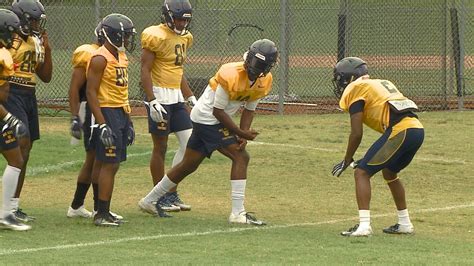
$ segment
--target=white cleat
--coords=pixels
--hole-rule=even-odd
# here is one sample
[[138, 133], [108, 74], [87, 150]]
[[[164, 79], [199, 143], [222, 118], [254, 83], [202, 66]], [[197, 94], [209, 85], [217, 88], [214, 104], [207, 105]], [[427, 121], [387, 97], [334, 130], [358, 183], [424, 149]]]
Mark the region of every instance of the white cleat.
[[412, 224], [411, 223], [407, 225], [402, 225], [397, 223], [397, 224], [391, 226], [383, 229], [383, 232], [389, 234], [413, 234], [414, 232], [414, 228]]
[[343, 236], [358, 237], [366, 237], [371, 236], [373, 232], [371, 226], [365, 227], [366, 228], [359, 227], [359, 224], [356, 224], [355, 226], [351, 228], [346, 231], [341, 232], [342, 237]]
[[26, 231], [31, 229], [31, 226], [26, 224], [24, 224], [17, 220], [15, 216], [12, 214], [4, 218], [5, 219], [0, 220], [0, 229], [10, 230], [17, 231]]
[[138, 203], [139, 208], [144, 212], [151, 214], [158, 215], [157, 210], [155, 204], [157, 203], [147, 202], [146, 203], [145, 198], [142, 198]]
[[265, 225], [266, 225], [266, 223], [262, 221], [257, 219], [253, 214], [253, 213], [243, 211], [236, 215], [233, 213], [231, 213], [228, 219], [229, 223], [249, 224], [258, 226]]
[[83, 205], [76, 209], [74, 209], [70, 206], [67, 212], [67, 217], [71, 218], [80, 217], [85, 218], [89, 218], [93, 217], [92, 212], [88, 211]]

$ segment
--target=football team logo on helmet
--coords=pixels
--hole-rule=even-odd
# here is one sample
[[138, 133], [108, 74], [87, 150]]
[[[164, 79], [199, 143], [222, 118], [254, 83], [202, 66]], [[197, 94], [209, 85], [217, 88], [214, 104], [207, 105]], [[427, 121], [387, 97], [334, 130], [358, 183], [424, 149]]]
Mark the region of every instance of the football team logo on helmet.
[[333, 79], [334, 93], [339, 100], [348, 84], [360, 77], [368, 74], [368, 69], [367, 65], [365, 61], [357, 57], [347, 57], [340, 60], [336, 65], [334, 69], [334, 77]]
[[45, 10], [42, 4], [37, 0], [14, 0], [11, 8], [14, 13], [19, 17], [21, 23], [20, 30], [21, 34], [26, 35], [24, 36], [33, 35], [40, 36], [45, 29], [46, 19]]
[[246, 54], [244, 64], [250, 81], [254, 81], [258, 78], [264, 76], [269, 73], [271, 69], [276, 63], [278, 57], [278, 53], [277, 48], [274, 42], [270, 40], [266, 39], [262, 39], [254, 42], [249, 48]]
[[0, 43], [5, 47], [8, 49], [12, 47], [13, 41], [14, 36], [13, 35], [14, 33], [18, 33], [20, 28], [20, 21], [17, 15], [13, 12], [9, 10], [4, 9], [0, 9]]
[[118, 13], [114, 13], [107, 16], [102, 20], [102, 33], [105, 38], [109, 43], [120, 51], [124, 51], [126, 50], [131, 53], [135, 48], [135, 39], [136, 31], [133, 22], [126, 16]]
[[[192, 18], [192, 7], [189, 0], [165, 0], [162, 7], [162, 19], [166, 24], [169, 28], [179, 35], [185, 35], [188, 31], [189, 26]], [[181, 23], [177, 23], [177, 20], [184, 21]]]

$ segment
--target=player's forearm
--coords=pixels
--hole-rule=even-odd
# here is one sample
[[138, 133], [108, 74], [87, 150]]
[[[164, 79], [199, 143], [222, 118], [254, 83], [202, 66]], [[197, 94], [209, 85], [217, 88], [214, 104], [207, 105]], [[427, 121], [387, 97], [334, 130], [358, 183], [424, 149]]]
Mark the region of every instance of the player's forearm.
[[41, 80], [46, 83], [50, 82], [52, 78], [52, 72], [53, 66], [51, 52], [51, 48], [47, 47], [45, 47], [45, 58], [43, 63], [36, 69], [36, 73]]
[[190, 97], [194, 95], [185, 76], [183, 74], [182, 78], [180, 88], [183, 95], [184, 99], [188, 99]]
[[3, 119], [8, 113], [8, 112], [4, 107], [4, 106], [0, 104], [0, 119], [4, 120]]
[[0, 103], [3, 103], [7, 101], [9, 92], [9, 84], [10, 83], [6, 82], [1, 86], [0, 87]]
[[362, 135], [360, 134], [351, 132], [351, 133], [349, 136], [348, 144], [346, 152], [345, 158], [344, 158], [346, 162], [351, 162], [353, 159], [354, 155], [358, 148], [360, 144], [362, 139]]
[[255, 112], [250, 110], [244, 109], [240, 120], [240, 128], [243, 130], [249, 130], [253, 121], [254, 113]]
[[87, 88], [87, 94], [88, 104], [91, 111], [94, 116], [95, 120], [97, 124], [103, 124], [106, 122], [104, 117], [101, 111], [98, 99], [97, 98], [97, 92], [92, 89]]
[[150, 70], [145, 68], [142, 68], [141, 71], [141, 85], [144, 91], [148, 102], [154, 99], [155, 99], [155, 97], [153, 91], [153, 87]]

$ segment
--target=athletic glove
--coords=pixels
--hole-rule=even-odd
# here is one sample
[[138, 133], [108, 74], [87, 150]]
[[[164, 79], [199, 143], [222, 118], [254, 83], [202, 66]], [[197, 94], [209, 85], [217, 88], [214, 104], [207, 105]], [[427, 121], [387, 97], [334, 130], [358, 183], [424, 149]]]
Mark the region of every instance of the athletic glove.
[[76, 115], [71, 118], [71, 125], [70, 130], [71, 136], [72, 136], [77, 139], [81, 139], [82, 132], [82, 128], [81, 123], [79, 116]]
[[353, 161], [353, 159], [350, 163], [346, 163], [345, 160], [342, 160], [342, 161], [334, 166], [332, 171], [332, 175], [335, 176], [339, 177], [342, 173]]
[[127, 145], [129, 146], [133, 144], [135, 139], [135, 132], [134, 127], [132, 122], [131, 120], [127, 131]]
[[99, 127], [99, 136], [101, 141], [105, 147], [110, 147], [114, 146], [115, 143], [113, 133], [111, 128], [106, 124], [100, 124]]
[[163, 114], [167, 114], [167, 113], [163, 106], [155, 99], [146, 104], [149, 106], [150, 112], [150, 118], [155, 122], [162, 122], [164, 121]]
[[190, 108], [192, 108], [197, 104], [197, 100], [195, 96], [193, 95], [187, 98], [187, 103]]
[[17, 138], [21, 138], [25, 137], [28, 133], [28, 130], [24, 123], [16, 117], [10, 113], [7, 113], [3, 119], [3, 121], [9, 126], [7, 127], [11, 129], [14, 131], [15, 135]]

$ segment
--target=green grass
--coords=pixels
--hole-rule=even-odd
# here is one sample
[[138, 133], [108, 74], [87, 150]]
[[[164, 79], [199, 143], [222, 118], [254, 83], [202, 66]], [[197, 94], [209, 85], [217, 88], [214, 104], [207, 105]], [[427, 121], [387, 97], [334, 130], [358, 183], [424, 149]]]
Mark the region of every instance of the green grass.
[[[381, 229], [396, 222], [396, 213], [388, 188], [379, 174], [372, 179], [372, 225], [376, 234], [370, 238], [356, 239], [340, 237], [338, 233], [357, 222], [357, 209], [355, 201], [353, 178], [349, 169], [339, 179], [329, 175], [333, 165], [343, 157], [349, 131], [348, 114], [285, 116], [257, 115], [253, 127], [262, 133], [247, 147], [251, 156], [246, 195], [246, 209], [268, 222], [268, 226], [261, 228], [231, 225], [226, 222], [230, 209], [229, 160], [217, 153], [203, 163], [196, 173], [186, 178], [180, 186], [180, 194], [194, 209], [190, 212], [176, 213], [172, 219], [160, 219], [140, 212], [135, 204], [152, 188], [148, 167], [151, 143], [144, 118], [133, 118], [138, 135], [136, 144], [130, 148], [128, 160], [122, 164], [117, 176], [111, 209], [125, 216], [127, 223], [118, 228], [98, 228], [87, 219], [68, 219], [65, 215], [74, 193], [76, 179], [84, 154], [81, 147], [69, 147], [68, 118], [41, 118], [42, 139], [34, 144], [22, 198], [22, 209], [38, 218], [30, 232], [0, 231], [0, 261], [4, 264], [70, 264], [74, 263], [163, 264], [374, 264], [473, 264], [474, 241], [472, 223], [474, 219], [473, 184], [470, 179], [474, 174], [473, 166], [471, 132], [474, 127], [474, 112], [433, 112], [418, 114], [426, 129], [425, 143], [411, 165], [400, 174], [405, 185], [411, 217], [417, 232], [412, 236], [394, 236], [382, 234]], [[379, 135], [367, 129], [356, 157], [361, 156]], [[175, 137], [170, 137], [168, 166], [177, 146]], [[86, 199], [86, 208], [92, 208], [91, 191]], [[6, 165], [2, 159], [0, 169]]]

